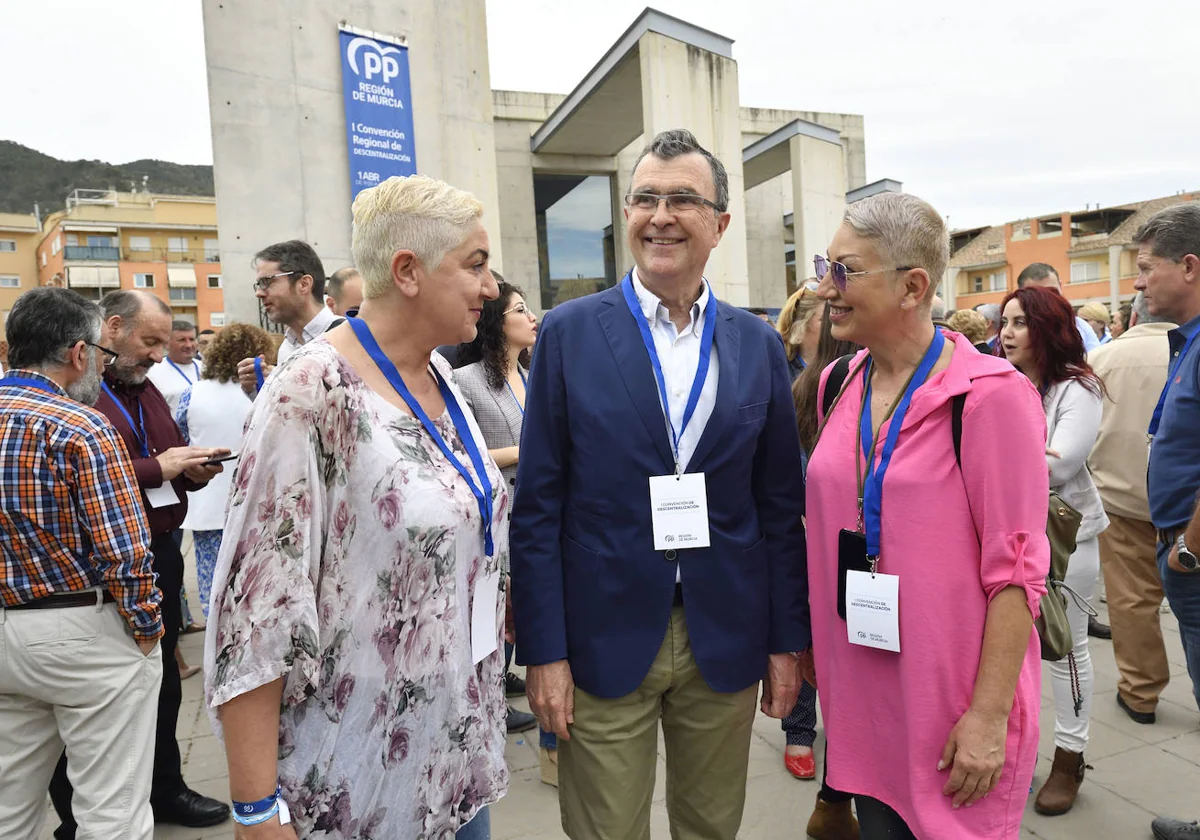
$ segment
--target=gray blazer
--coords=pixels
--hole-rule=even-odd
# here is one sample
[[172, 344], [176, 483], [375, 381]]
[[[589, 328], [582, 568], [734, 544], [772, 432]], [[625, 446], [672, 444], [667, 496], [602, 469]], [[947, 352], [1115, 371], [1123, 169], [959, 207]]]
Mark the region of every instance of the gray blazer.
[[[519, 445], [523, 422], [523, 411], [506, 384], [496, 390], [489, 387], [482, 362], [476, 362], [453, 371], [455, 381], [470, 406], [489, 449], [498, 449]], [[513, 464], [501, 471], [511, 487], [515, 485], [517, 465]]]

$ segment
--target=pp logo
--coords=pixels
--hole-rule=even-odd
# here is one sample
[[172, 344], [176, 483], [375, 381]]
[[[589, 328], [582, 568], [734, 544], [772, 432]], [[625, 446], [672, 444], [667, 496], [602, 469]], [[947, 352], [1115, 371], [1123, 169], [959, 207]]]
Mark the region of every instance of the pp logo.
[[857, 633], [857, 637], [861, 639], [865, 639], [867, 638], [867, 634], [866, 633], [862, 631], [858, 631]]
[[676, 539], [675, 535], [671, 534], [664, 535], [664, 541], [669, 543], [675, 541]]
[[[362, 37], [356, 37], [347, 44], [347, 59], [351, 68], [357, 75], [363, 75], [368, 81], [378, 75], [382, 75], [381, 82], [385, 84], [399, 74], [399, 63], [395, 56], [401, 53], [400, 48], [380, 44], [373, 39]], [[362, 71], [358, 66], [358, 52], [364, 47], [371, 48], [362, 54]]]

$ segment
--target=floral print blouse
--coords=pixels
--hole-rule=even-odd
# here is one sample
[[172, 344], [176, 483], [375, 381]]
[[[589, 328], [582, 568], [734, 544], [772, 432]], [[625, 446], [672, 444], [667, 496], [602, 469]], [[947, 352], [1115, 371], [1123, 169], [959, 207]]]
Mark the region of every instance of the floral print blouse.
[[[212, 708], [281, 677], [285, 678], [279, 734], [279, 780], [299, 837], [359, 840], [450, 838], [484, 806], [497, 801], [507, 789], [502, 641], [504, 598], [495, 604], [497, 649], [475, 666], [472, 661], [471, 611], [476, 582], [501, 568], [508, 550], [506, 484], [490, 458], [486, 459], [493, 493], [495, 553], [486, 557], [479, 508], [470, 488], [417, 421], [370, 390], [333, 346], [320, 340], [305, 346], [278, 368], [254, 403], [233, 482], [224, 539], [214, 579], [212, 617], [205, 650], [206, 695]], [[448, 413], [433, 421], [460, 460], [473, 469]], [[482, 451], [487, 447], [468, 410], [470, 430]], [[450, 368], [435, 353], [432, 362], [449, 382]]]

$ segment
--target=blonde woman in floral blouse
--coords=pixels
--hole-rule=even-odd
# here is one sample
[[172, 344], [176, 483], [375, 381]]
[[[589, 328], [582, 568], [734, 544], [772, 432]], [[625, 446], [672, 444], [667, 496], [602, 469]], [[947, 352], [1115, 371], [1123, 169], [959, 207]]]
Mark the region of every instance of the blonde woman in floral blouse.
[[224, 733], [239, 840], [294, 837], [394, 840], [489, 838], [487, 807], [506, 792], [502, 632], [504, 596], [497, 588], [508, 550], [508, 492], [480, 433], [435, 346], [472, 340], [483, 304], [498, 294], [488, 267], [488, 237], [479, 219], [483, 208], [473, 197], [434, 179], [392, 178], [359, 194], [354, 203], [353, 253], [366, 289], [361, 314], [300, 349], [277, 369], [255, 402], [231, 493], [225, 537], [217, 566], [206, 650], [206, 694]]

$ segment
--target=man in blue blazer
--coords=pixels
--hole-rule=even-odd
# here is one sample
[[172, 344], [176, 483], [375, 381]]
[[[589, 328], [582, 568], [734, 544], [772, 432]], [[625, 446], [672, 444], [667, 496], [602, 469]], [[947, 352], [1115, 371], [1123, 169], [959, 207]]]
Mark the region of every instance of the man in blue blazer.
[[728, 181], [723, 165], [683, 129], [657, 135], [636, 163], [625, 210], [635, 267], [614, 289], [559, 305], [542, 322], [529, 384], [511, 533], [512, 586], [519, 661], [527, 666], [528, 697], [543, 728], [558, 733], [560, 800], [564, 830], [574, 840], [648, 840], [660, 719], [667, 754], [667, 805], [675, 840], [734, 840], [742, 816], [751, 729], [761, 681], [763, 712], [780, 719], [794, 706], [810, 643], [801, 458], [785, 351], [777, 333], [755, 316], [717, 300], [702, 273], [728, 224]]

